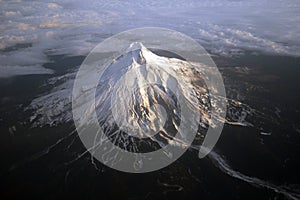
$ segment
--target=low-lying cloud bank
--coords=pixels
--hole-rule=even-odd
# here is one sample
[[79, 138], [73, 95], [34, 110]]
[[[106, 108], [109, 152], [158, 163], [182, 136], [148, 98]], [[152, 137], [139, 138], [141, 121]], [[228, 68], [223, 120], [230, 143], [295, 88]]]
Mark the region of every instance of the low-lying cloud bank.
[[293, 0], [280, 1], [258, 0], [243, 1], [223, 0], [199, 1], [193, 0], [181, 1], [177, 0], [168, 2], [148, 0], [142, 1], [127, 1], [115, 0], [111, 1], [101, 0], [92, 0], [82, 1], [76, 0], [56, 1], [31, 1], [14, 0], [10, 1], [0, 1], [0, 15], [1, 19], [0, 32], [0, 77], [28, 74], [51, 73], [51, 70], [43, 68], [43, 64], [49, 62], [48, 55], [85, 55], [102, 40], [116, 33], [132, 28], [148, 26], [159, 26], [178, 30], [194, 38], [214, 54], [228, 56], [248, 50], [277, 55], [300, 56], [300, 42], [298, 38], [300, 34], [300, 5], [299, 1]]

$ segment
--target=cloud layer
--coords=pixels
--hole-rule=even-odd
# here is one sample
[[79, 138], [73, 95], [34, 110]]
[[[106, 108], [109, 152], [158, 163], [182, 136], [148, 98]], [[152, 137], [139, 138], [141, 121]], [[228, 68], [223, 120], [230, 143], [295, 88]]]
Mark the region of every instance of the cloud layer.
[[[300, 5], [299, 1], [293, 0], [280, 1], [258, 0], [245, 1], [241, 0], [206, 0], [198, 1], [194, 0], [180, 1], [135, 1], [131, 0], [127, 1], [115, 0], [111, 1], [103, 0], [92, 0], [82, 1], [76, 0], [56, 1], [31, 1], [13, 0], [11, 1], [0, 1], [0, 16], [1, 20], [0, 31], [0, 77], [7, 75], [30, 74], [36, 69], [41, 73], [50, 73], [50, 71], [42, 67], [43, 63], [49, 62], [47, 55], [59, 54], [70, 55], [85, 55], [102, 40], [116, 33], [132, 28], [147, 26], [159, 26], [173, 29], [183, 32], [197, 40], [205, 47], [213, 53], [223, 55], [230, 55], [248, 50], [279, 55], [300, 56], [300, 42], [298, 38], [300, 34]], [[19, 70], [11, 70], [7, 73], [9, 68]]]

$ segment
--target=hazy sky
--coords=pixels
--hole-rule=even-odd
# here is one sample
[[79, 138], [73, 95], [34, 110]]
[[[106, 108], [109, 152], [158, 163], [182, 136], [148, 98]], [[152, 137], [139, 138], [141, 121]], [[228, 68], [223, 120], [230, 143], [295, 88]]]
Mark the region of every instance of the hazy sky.
[[[6, 1], [0, 0], [0, 47], [2, 51], [0, 57], [0, 77], [28, 73], [52, 73], [40, 66], [48, 61], [47, 55], [56, 54], [85, 55], [102, 40], [114, 34], [131, 28], [147, 26], [157, 26], [169, 28], [181, 31], [199, 41], [202, 45], [215, 54], [227, 55], [245, 50], [251, 50], [270, 54], [300, 56], [300, 42], [298, 38], [300, 34], [300, 1], [296, 0], [249, 0], [245, 1], [213, 0], [158, 1], [148, 0], [139, 1], [135, 0], [125, 1], [81, 0], [47, 1], [49, 0], [35, 1], [10, 0]], [[32, 46], [26, 45], [22, 48], [9, 48], [17, 44], [32, 44]]]

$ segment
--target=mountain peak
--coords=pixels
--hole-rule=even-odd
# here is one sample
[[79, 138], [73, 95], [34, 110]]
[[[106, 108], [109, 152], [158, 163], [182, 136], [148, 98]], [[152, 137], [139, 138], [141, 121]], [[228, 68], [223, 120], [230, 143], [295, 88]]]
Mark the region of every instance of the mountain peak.
[[152, 51], [148, 49], [140, 42], [132, 42], [127, 48], [122, 55], [118, 57], [113, 59], [111, 65], [121, 68], [124, 67], [133, 66], [137, 67], [136, 66], [153, 63], [159, 56], [151, 52]]
[[139, 42], [135, 42], [131, 43], [128, 49], [128, 51], [133, 51], [137, 53], [139, 58], [139, 59], [148, 61], [152, 58], [158, 56], [153, 53], [146, 47], [145, 47], [143, 43]]
[[143, 43], [139, 42], [134, 42], [130, 44], [129, 49], [132, 50], [140, 49], [141, 50], [148, 50], [149, 51], [144, 45]]

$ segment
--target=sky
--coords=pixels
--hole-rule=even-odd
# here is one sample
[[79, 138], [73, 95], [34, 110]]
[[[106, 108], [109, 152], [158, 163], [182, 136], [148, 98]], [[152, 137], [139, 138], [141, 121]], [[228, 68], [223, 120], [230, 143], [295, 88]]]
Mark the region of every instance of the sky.
[[230, 56], [242, 53], [248, 50], [260, 53], [300, 57], [300, 41], [298, 37], [300, 33], [300, 1], [296, 0], [210, 0], [177, 0], [169, 1], [147, 0], [140, 1], [134, 0], [125, 1], [117, 0], [88, 0], [84, 1], [76, 0], [53, 1], [45, 0], [38, 1], [30, 0], [0, 0], [0, 78], [26, 74], [48, 74], [54, 72], [42, 66], [49, 61], [49, 55], [67, 55], [71, 56], [86, 55], [101, 41], [119, 32], [133, 28], [155, 26], [173, 29], [182, 32], [195, 39], [210, 52], [217, 55]]

